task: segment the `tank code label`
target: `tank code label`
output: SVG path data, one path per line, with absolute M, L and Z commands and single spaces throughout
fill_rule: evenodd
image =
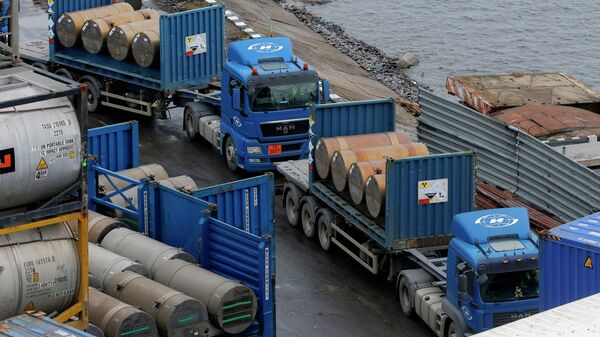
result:
M 46 256 L 23 262 L 23 268 L 25 283 L 25 298 L 33 298 L 43 296 L 50 298 L 65 296 L 75 293 L 75 288 L 67 289 L 56 289 L 56 287 L 60 287 L 64 284 L 69 282 L 69 278 L 67 275 L 67 266 L 63 264 L 52 266 L 54 264 L 56 264 L 56 259 L 54 255 L 50 256 Z M 55 268 L 57 272 L 62 272 L 62 275 L 49 279 L 44 279 L 44 271 L 49 269 L 51 270 Z M 49 263 L 51 266 L 47 266 Z
M 441 203 L 448 202 L 448 179 L 438 179 L 436 180 L 426 180 L 418 182 L 418 204 L 423 205 L 435 203 Z
M 59 137 L 64 136 L 64 132 L 62 128 L 69 126 L 73 123 L 70 119 L 66 119 L 64 120 L 60 120 L 47 123 L 42 123 L 41 126 L 42 130 L 47 131 L 49 131 L 51 135 L 55 137 Z
M 6 149 L 0 150 L 0 175 L 13 172 L 15 171 L 15 167 L 14 148 L 8 148 L 10 149 Z

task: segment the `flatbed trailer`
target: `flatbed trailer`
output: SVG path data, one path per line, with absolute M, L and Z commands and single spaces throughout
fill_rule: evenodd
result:
M 508 302 L 489 300 L 474 291 L 487 282 L 482 275 L 489 273 L 492 280 L 499 273 L 515 272 L 517 276 L 531 273 L 536 264 L 537 248 L 530 230 L 526 209 L 509 209 L 478 211 L 473 212 L 475 195 L 475 156 L 473 152 L 438 153 L 425 156 L 397 159 L 387 158 L 385 202 L 385 213 L 376 218 L 371 217 L 363 205 L 355 205 L 345 191 L 337 193 L 329 180 L 319 178 L 315 171 L 314 149 L 320 138 L 395 131 L 395 105 L 393 100 L 373 100 L 369 101 L 312 105 L 311 110 L 311 155 L 309 159 L 277 163 L 277 169 L 286 179 L 283 190 L 283 205 L 290 225 L 300 227 L 308 238 L 317 237 L 322 248 L 327 252 L 334 246 L 342 250 L 373 274 L 387 273 L 387 278 L 394 286 L 403 313 L 408 316 L 416 313 L 439 337 L 465 336 L 503 324 L 517 317 L 531 314 L 537 310 L 537 292 L 528 292 L 526 298 L 511 298 Z M 510 247 L 519 246 L 522 255 L 507 257 L 500 246 L 490 250 L 489 245 L 497 238 L 511 238 Z

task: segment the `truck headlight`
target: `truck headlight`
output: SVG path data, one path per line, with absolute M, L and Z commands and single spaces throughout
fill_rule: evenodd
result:
M 248 154 L 252 154 L 257 155 L 262 154 L 262 152 L 261 147 L 257 146 L 248 146 L 246 151 Z

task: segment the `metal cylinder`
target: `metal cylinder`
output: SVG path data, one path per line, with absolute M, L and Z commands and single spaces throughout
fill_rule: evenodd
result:
M 106 39 L 111 28 L 117 25 L 151 19 L 156 19 L 160 16 L 158 12 L 152 9 L 144 9 L 139 11 L 131 12 L 88 20 L 84 24 L 81 30 L 81 37 L 85 50 L 93 54 L 97 54 L 104 50 L 106 46 Z
M 317 172 L 322 179 L 326 179 L 329 175 L 331 162 L 333 156 L 336 151 L 351 149 L 368 148 L 394 145 L 410 143 L 410 136 L 405 132 L 384 132 L 386 133 L 365 134 L 350 136 L 321 138 L 317 144 L 315 151 L 315 157 Z
M 168 174 L 162 166 L 157 164 L 150 164 L 148 165 L 141 166 L 134 168 L 116 172 L 117 173 L 135 180 L 139 180 L 143 179 L 150 178 L 157 180 L 163 180 L 168 178 Z M 105 175 L 99 175 L 98 180 L 98 190 L 106 192 L 115 190 L 114 188 L 109 182 Z M 112 177 L 111 178 L 112 183 L 119 189 L 130 185 L 131 184 L 123 180 Z
M 114 59 L 119 61 L 123 61 L 130 55 L 131 47 L 134 38 L 138 33 L 150 30 L 159 30 L 159 20 L 152 19 L 114 26 L 109 32 L 106 42 L 109 52 Z
M 91 323 L 99 327 L 104 333 L 106 337 L 124 337 L 128 336 L 143 337 L 158 337 L 158 331 L 153 318 L 147 313 L 90 287 L 89 292 L 89 319 Z
M 160 33 L 158 29 L 154 30 L 148 30 L 138 33 L 134 38 L 132 44 L 132 54 L 137 64 L 143 67 L 149 67 L 154 64 L 158 64 L 160 53 Z
M 389 157 L 396 159 L 415 156 L 425 155 L 429 154 L 427 147 L 421 143 L 412 143 L 410 144 L 396 145 L 390 146 L 336 151 L 333 156 L 331 162 L 331 175 L 335 188 L 340 192 L 346 188 L 349 168 L 353 163 L 360 162 L 385 159 Z
M 154 280 L 201 301 L 206 305 L 211 322 L 217 327 L 230 334 L 240 333 L 247 329 L 253 321 L 256 314 L 257 306 L 256 296 L 251 289 L 240 283 L 228 279 L 204 269 L 195 264 L 175 259 L 161 265 L 154 276 Z
M 116 274 L 123 271 L 131 271 L 144 276 L 150 277 L 150 273 L 148 269 L 139 263 L 128 258 L 121 256 L 99 246 L 91 243 L 88 244 L 89 266 L 89 272 L 91 276 L 89 280 L 90 286 L 100 289 L 104 289 L 105 284 Z
M 178 337 L 205 335 L 209 330 L 208 315 L 205 305 L 199 301 L 145 277 L 131 272 L 123 272 L 116 275 L 110 280 L 105 289 L 107 294 L 124 302 L 135 306 L 149 314 L 154 318 L 161 336 Z
M 103 331 L 95 325 L 90 323 L 89 322 L 87 329 L 84 331 L 91 335 L 97 337 L 106 337 Z
M 61 311 L 65 310 L 76 300 L 79 287 L 79 257 L 73 234 L 64 222 L 54 225 L 0 236 L 0 320 L 22 313 L 26 310 L 38 310 L 46 312 Z
M 197 263 L 194 257 L 180 249 L 175 248 L 133 231 L 125 228 L 117 228 L 108 233 L 102 241 L 100 246 L 115 253 L 139 262 L 149 270 L 152 278 L 155 275 L 158 268 L 164 262 L 177 258 L 188 262 Z
M 386 174 L 380 174 L 378 175 L 370 176 L 367 180 L 365 188 L 365 196 L 367 208 L 371 216 L 375 218 L 379 216 L 381 212 L 385 205 L 386 183 Z
M 7 108 L 0 110 L 0 161 L 2 165 L 0 169 L 0 210 L 21 206 L 31 203 L 48 199 L 54 196 L 75 183 L 80 176 L 80 168 L 81 135 L 76 113 L 67 97 L 53 99 Z M 33 95 L 35 89 L 24 86 L 24 96 Z
M 159 184 L 188 194 L 197 191 L 198 187 L 191 177 L 183 175 L 185 176 L 180 176 L 169 178 L 163 180 L 159 180 Z M 123 195 L 118 194 L 110 198 L 110 201 L 115 204 L 126 208 L 130 208 L 130 203 L 134 205 L 138 204 L 138 188 L 134 188 L 123 191 Z M 115 209 L 115 216 L 118 218 L 122 218 L 124 213 Z
M 126 225 L 116 219 L 102 215 L 93 211 L 88 211 L 89 216 L 88 225 L 88 242 L 95 243 L 100 243 L 107 233 L 116 228 L 122 227 L 126 227 Z
M 101 17 L 115 15 L 134 11 L 134 9 L 129 3 L 119 3 L 105 6 L 92 8 L 80 11 L 64 13 L 57 19 L 56 27 L 58 38 L 61 44 L 66 47 L 71 47 L 75 46 L 79 39 L 81 34 L 81 30 L 84 24 L 88 20 L 95 19 Z
M 370 161 L 353 163 L 350 167 L 348 175 L 348 187 L 351 198 L 354 203 L 358 205 L 363 201 L 365 185 L 368 178 L 370 176 L 378 174 L 385 174 L 386 170 L 386 160 L 378 160 L 376 161 Z
M 129 3 L 135 10 L 139 10 L 142 6 L 142 0 L 114 0 L 111 2 L 116 3 L 126 2 Z

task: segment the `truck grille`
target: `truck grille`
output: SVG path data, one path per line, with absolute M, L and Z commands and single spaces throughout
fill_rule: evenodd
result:
M 536 310 L 531 310 L 533 311 L 521 312 L 496 313 L 493 316 L 493 326 L 496 327 L 512 322 L 518 320 L 522 318 L 528 317 L 539 312 Z
M 281 121 L 282 122 L 265 123 L 261 124 L 261 131 L 264 137 L 271 137 L 293 135 L 307 133 L 309 129 L 309 123 L 308 119 L 301 119 L 303 120 Z

